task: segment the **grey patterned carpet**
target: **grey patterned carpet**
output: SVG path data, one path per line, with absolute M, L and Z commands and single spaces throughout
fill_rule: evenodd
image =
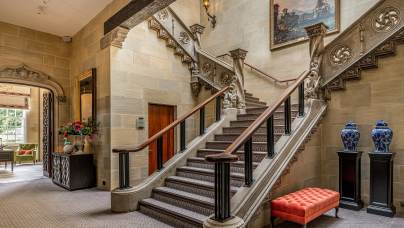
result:
M 117 227 L 121 228 L 132 227 L 140 227 L 144 228 L 159 227 L 168 227 L 168 226 L 137 212 L 121 214 L 115 214 L 110 212 L 110 193 L 93 189 L 70 192 L 59 187 L 51 183 L 50 179 L 38 179 L 25 182 L 0 184 L 0 228 L 62 228 L 66 227 L 73 228 L 110 228 Z M 330 227 L 347 228 L 404 228 L 404 217 L 387 218 L 375 215 L 367 214 L 365 210 L 357 212 L 341 209 L 340 208 L 339 219 L 333 217 L 335 211 L 331 211 L 310 223 L 308 227 L 313 228 L 326 228 Z M 291 223 L 285 222 L 275 226 L 278 228 L 296 228 L 301 226 Z
M 142 214 L 135 212 L 123 214 L 115 214 L 110 212 L 110 193 L 93 189 L 70 192 L 51 183 L 50 179 L 41 179 L 25 182 L 0 184 L 0 228 L 62 228 L 66 227 L 73 228 L 81 228 L 142 227 L 148 228 L 155 227 L 167 227 L 167 226 Z

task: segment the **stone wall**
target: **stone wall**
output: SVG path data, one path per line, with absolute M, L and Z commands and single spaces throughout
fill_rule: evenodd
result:
M 38 146 L 37 159 L 43 160 L 42 159 L 40 155 L 41 155 L 40 141 L 41 141 L 40 135 L 41 131 L 40 117 L 42 112 L 40 108 L 40 89 L 38 88 L 32 87 L 30 88 L 31 92 L 30 103 L 30 108 L 26 113 L 26 143 L 38 144 Z
M 216 28 L 212 28 L 207 20 L 205 10 L 201 7 L 201 22 L 206 28 L 202 38 L 203 47 L 210 52 L 216 55 L 220 55 L 237 48 L 241 48 L 248 51 L 246 62 L 250 63 L 262 70 L 282 80 L 287 79 L 296 78 L 299 74 L 308 69 L 309 59 L 309 49 L 308 42 L 303 43 L 278 50 L 271 51 L 269 46 L 270 38 L 269 24 L 270 12 L 270 1 L 254 0 L 239 0 L 235 1 L 221 0 L 211 1 L 210 12 L 217 16 L 217 21 Z M 250 92 L 256 94 L 265 101 L 271 102 L 282 89 L 264 79 L 258 73 L 247 72 L 246 88 Z M 365 12 L 375 4 L 379 0 L 365 0 L 359 1 L 341 0 L 341 31 L 345 29 Z M 326 44 L 337 36 L 333 35 L 326 38 Z M 251 81 L 253 77 L 258 78 Z
M 327 114 L 323 120 L 324 130 L 322 141 L 323 148 L 322 153 L 322 182 L 324 186 L 334 189 L 338 189 L 338 157 L 336 152 L 343 148 L 340 136 L 340 131 L 344 127 L 345 123 L 351 120 L 357 123 L 361 134 L 361 138 L 359 144 L 359 150 L 363 151 L 362 160 L 362 198 L 366 205 L 369 201 L 369 157 L 367 153 L 374 149 L 370 134 L 377 120 L 385 120 L 394 132 L 393 141 L 391 147 L 391 151 L 396 153 L 394 160 L 394 204 L 399 212 L 404 213 L 404 208 L 400 207 L 400 203 L 404 201 L 404 142 L 401 140 L 404 136 L 404 120 L 402 116 L 404 109 L 404 79 L 403 77 L 404 67 L 402 63 L 404 60 L 404 45 L 399 45 L 396 56 L 383 59 L 379 59 L 379 69 L 366 70 L 362 71 L 362 79 L 357 81 L 349 81 L 345 91 L 332 92 Z
M 69 66 L 70 68 L 71 45 L 62 41 L 61 37 L 6 23 L 0 21 L 0 69 L 4 67 L 15 67 L 24 64 L 33 69 L 44 73 L 50 76 L 51 80 L 56 81 L 63 89 L 68 99 L 65 103 L 59 101 L 59 106 L 56 108 L 59 119 L 59 123 L 56 123 L 55 129 L 69 118 L 70 100 L 70 82 L 69 78 L 70 74 Z M 56 148 L 61 148 L 60 140 L 56 140 Z

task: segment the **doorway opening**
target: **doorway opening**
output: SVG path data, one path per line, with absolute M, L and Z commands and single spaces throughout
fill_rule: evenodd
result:
M 53 94 L 50 90 L 38 87 L 18 84 L 4 83 L 0 83 L 0 183 L 7 183 L 25 181 L 39 179 L 49 175 L 51 168 L 50 157 L 53 146 L 53 115 L 54 111 L 53 106 Z
M 149 138 L 167 126 L 174 121 L 175 117 L 175 108 L 174 106 L 155 104 L 149 104 L 148 109 L 148 129 Z M 174 151 L 175 134 L 174 129 L 170 130 L 170 131 L 163 135 L 163 163 L 169 160 L 175 154 Z M 153 142 L 153 143 L 149 145 L 149 175 L 153 173 L 157 168 L 157 142 Z

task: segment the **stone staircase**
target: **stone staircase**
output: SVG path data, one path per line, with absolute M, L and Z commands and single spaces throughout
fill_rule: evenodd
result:
M 266 108 L 266 103 L 261 101 L 250 93 L 246 93 L 246 114 L 239 114 L 236 121 L 232 121 L 229 127 L 223 129 L 223 133 L 214 136 L 214 141 L 210 141 L 206 143 L 205 148 L 198 150 L 196 157 L 188 158 L 186 166 L 181 167 L 176 169 L 176 175 L 165 178 L 165 187 L 157 187 L 153 189 L 151 198 L 142 199 L 139 203 L 139 210 L 140 212 L 170 225 L 177 227 L 202 227 L 205 220 L 214 213 L 214 165 L 205 161 L 205 156 L 211 154 L 216 154 L 224 151 Z M 262 126 L 260 130 L 253 136 L 253 163 L 254 169 L 267 156 L 266 135 L 266 127 Z M 244 153 L 242 148 L 236 153 L 239 157 L 239 161 L 231 164 L 231 193 L 233 196 L 244 183 Z M 276 112 L 275 119 L 275 142 L 284 132 L 284 112 L 282 107 Z M 297 116 L 297 106 L 292 104 L 292 120 Z

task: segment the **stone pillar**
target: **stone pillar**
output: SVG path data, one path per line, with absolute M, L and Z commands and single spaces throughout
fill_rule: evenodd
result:
M 328 28 L 325 24 L 321 22 L 304 28 L 305 29 L 310 41 L 310 65 L 309 67 L 310 71 L 310 75 L 308 76 L 308 80 L 306 80 L 305 87 L 305 97 L 308 98 L 318 99 L 320 95 L 321 71 L 320 73 L 324 49 L 324 38 L 326 34 Z
M 201 47 L 201 35 L 203 34 L 205 27 L 199 24 L 195 24 L 191 26 L 190 27 L 191 31 L 194 36 L 195 38 L 196 36 L 198 46 Z
M 244 66 L 244 61 L 246 57 L 246 55 L 248 51 L 241 49 L 236 49 L 231 51 L 230 52 L 231 56 L 233 59 L 233 68 L 236 75 L 240 75 L 242 84 L 244 87 L 244 70 L 243 72 Z

